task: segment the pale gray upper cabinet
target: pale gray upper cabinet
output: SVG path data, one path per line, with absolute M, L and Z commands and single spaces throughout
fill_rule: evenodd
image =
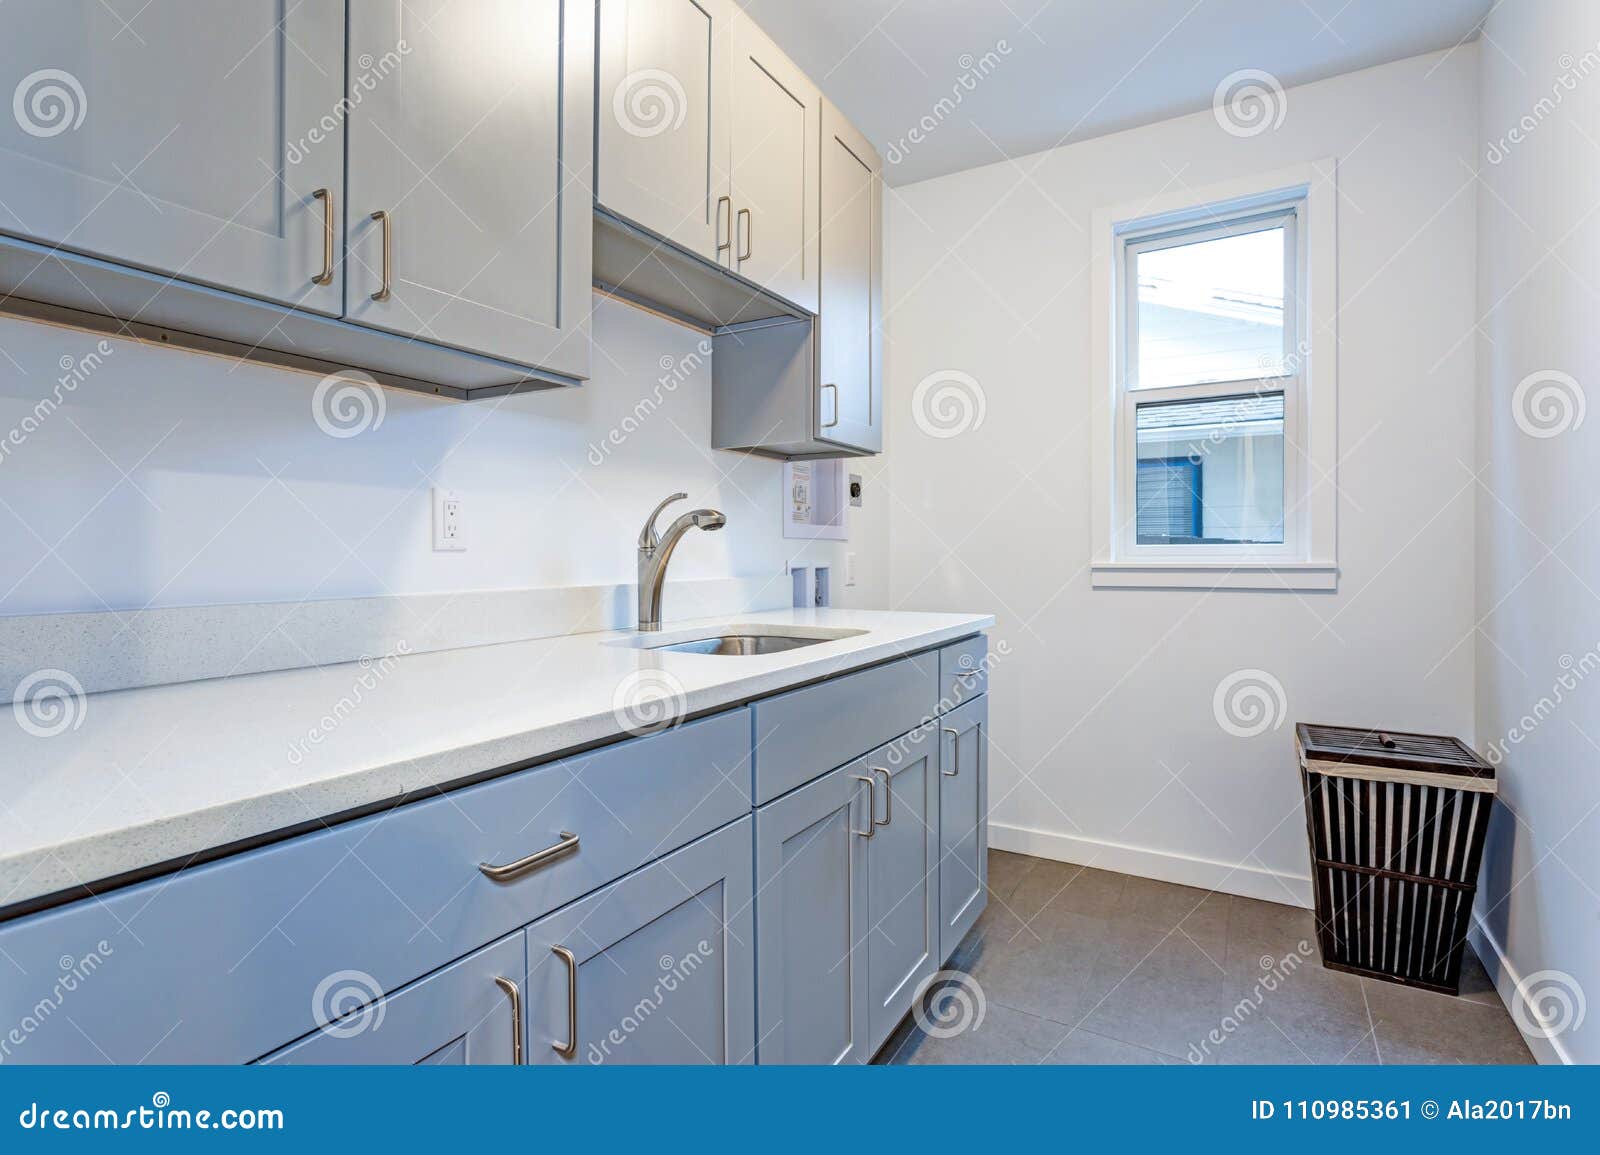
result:
M 804 183 L 815 170 L 816 90 L 743 15 L 733 0 L 599 0 L 599 49 L 595 96 L 597 149 L 595 187 L 594 282 L 601 290 L 712 331 L 778 319 L 809 321 L 818 308 L 815 261 L 805 229 L 815 227 L 815 206 Z
M 822 102 L 820 270 L 821 304 L 817 327 L 818 386 L 815 398 L 815 421 L 819 440 L 875 453 L 882 450 L 882 178 L 880 158 L 865 137 L 848 122 L 830 102 Z
M 599 58 L 596 107 L 598 143 L 595 196 L 603 207 L 710 261 L 727 264 L 732 216 L 729 169 L 731 56 L 733 45 L 733 0 L 599 0 Z
M 389 56 L 393 68 L 364 92 L 348 118 L 350 252 L 346 317 L 360 324 L 578 376 L 587 376 L 589 357 L 591 115 L 593 21 L 585 6 L 557 0 L 481 0 L 465 5 L 436 0 L 370 0 L 349 6 L 349 57 L 352 86 Z
M 20 114 L 0 120 L 0 310 L 323 373 L 359 369 L 388 384 L 462 398 L 577 384 L 588 372 L 592 245 L 592 179 L 595 11 L 592 0 L 491 0 L 451 5 L 439 0 L 241 0 L 223 5 L 180 0 L 90 3 L 10 0 L 0 5 L 0 74 Z
M 817 316 L 722 329 L 714 339 L 712 448 L 739 450 L 787 459 L 848 457 L 881 452 L 883 442 L 882 363 L 882 161 L 866 139 L 827 101 L 821 100 L 814 142 L 820 147 L 805 188 L 820 208 L 813 253 L 800 259 L 818 285 Z M 744 221 L 736 220 L 734 242 L 737 253 L 744 252 Z
M 748 279 L 815 314 L 819 299 L 816 242 L 819 213 L 819 163 L 822 97 L 819 90 L 742 11 L 735 14 L 733 33 L 731 177 L 734 226 L 732 238 L 733 268 Z
M 0 5 L 0 77 L 18 115 L 0 117 L 0 231 L 52 247 L 334 316 L 340 312 L 344 150 L 342 126 L 323 120 L 337 109 L 344 88 L 344 3 L 340 0 L 306 0 L 286 7 L 277 0 L 237 0 L 223 5 L 154 0 L 146 4 L 62 3 L 58 0 L 12 0 Z M 332 223 L 334 260 L 325 269 L 325 226 Z

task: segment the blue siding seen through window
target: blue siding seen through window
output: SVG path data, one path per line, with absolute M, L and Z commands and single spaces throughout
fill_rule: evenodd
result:
M 1201 470 L 1199 463 L 1185 458 L 1140 459 L 1137 464 L 1137 517 L 1138 539 L 1141 544 L 1163 543 L 1198 540 L 1202 534 Z

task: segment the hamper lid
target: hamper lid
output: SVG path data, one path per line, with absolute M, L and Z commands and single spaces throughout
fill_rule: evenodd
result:
M 1455 737 L 1302 723 L 1296 723 L 1296 739 L 1301 765 L 1311 771 L 1337 776 L 1428 785 L 1491 793 L 1496 792 L 1495 768 Z

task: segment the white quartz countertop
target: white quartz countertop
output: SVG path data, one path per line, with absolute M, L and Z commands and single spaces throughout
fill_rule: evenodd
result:
M 828 609 L 771 611 L 671 625 L 653 641 L 706 637 L 739 625 L 865 631 L 855 636 L 763 656 L 722 656 L 641 649 L 633 632 L 584 634 L 92 695 L 60 704 L 68 713 L 30 715 L 20 701 L 0 719 L 0 909 L 463 779 L 612 738 L 660 720 L 660 712 L 698 714 L 987 630 L 995 623 L 991 616 Z

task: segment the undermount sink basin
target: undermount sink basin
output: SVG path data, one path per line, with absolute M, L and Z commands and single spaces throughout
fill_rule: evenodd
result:
M 735 655 L 746 656 L 779 653 L 802 647 L 827 642 L 828 638 L 781 635 L 726 635 L 669 644 L 650 648 L 670 652 L 718 655 Z
M 656 640 L 647 634 L 630 643 L 642 649 L 662 652 L 709 655 L 752 656 L 782 653 L 804 647 L 861 635 L 863 630 L 829 629 L 814 627 L 788 627 L 792 632 L 782 632 L 769 626 L 736 624 L 722 627 L 727 632 L 711 636 Z

